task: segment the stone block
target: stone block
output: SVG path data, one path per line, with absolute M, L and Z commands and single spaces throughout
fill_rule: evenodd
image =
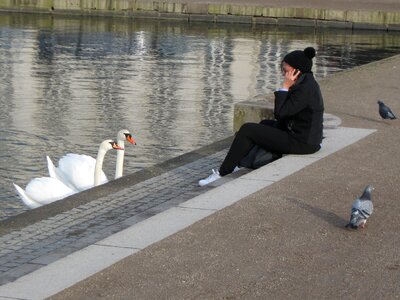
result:
M 112 1 L 111 4 L 111 9 L 115 11 L 127 11 L 132 10 L 134 5 L 134 1 L 132 0 L 120 0 L 116 1 Z
M 350 10 L 346 12 L 346 21 L 362 24 L 378 24 L 382 25 L 386 23 L 386 13 L 381 11 L 352 11 Z
M 352 29 L 353 25 L 351 22 L 339 21 L 334 21 L 320 20 L 316 20 L 316 27 L 335 28 Z
M 387 30 L 387 26 L 385 24 L 367 23 L 362 23 L 354 22 L 353 25 L 353 29 L 357 29 L 372 30 Z
M 188 3 L 187 6 L 187 13 L 192 14 L 196 14 L 207 15 L 208 13 L 208 4 L 206 3 Z
M 87 0 L 83 0 L 81 1 L 80 2 L 80 6 L 81 10 L 89 10 L 97 7 L 96 3 L 92 3 L 92 1 Z
M 132 12 L 132 16 L 135 18 L 157 18 L 159 17 L 159 13 L 156 11 L 145 11 L 137 10 L 139 11 L 134 11 Z
M 340 10 L 335 10 L 327 9 L 325 10 L 321 10 L 321 13 L 318 15 L 318 19 L 322 19 L 332 21 L 346 21 L 346 11 Z
M 400 31 L 400 24 L 388 24 L 387 27 L 388 30 L 391 31 Z
M 266 17 L 281 18 L 285 18 L 306 19 L 315 19 L 320 13 L 320 11 L 316 9 L 312 8 L 305 8 L 283 7 L 265 7 L 262 12 L 262 16 Z
M 266 17 L 283 18 L 296 18 L 303 17 L 304 13 L 299 9 L 287 7 L 272 7 L 274 8 L 268 7 L 270 8 L 265 8 L 263 9 L 263 13 L 262 15 Z
M 179 3 L 159 2 L 153 2 L 153 9 L 159 11 L 159 12 L 170 13 L 187 13 L 187 5 L 184 3 Z
M 239 23 L 252 24 L 252 17 L 248 16 L 243 16 L 225 15 L 217 15 L 216 18 L 216 22 L 223 23 Z
M 263 15 L 263 7 L 255 7 L 254 13 L 253 16 L 258 17 L 262 17 Z
M 278 21 L 278 19 L 277 18 L 261 17 L 254 17 L 253 19 L 253 23 L 257 24 L 272 25 L 277 25 Z
M 315 27 L 316 23 L 317 22 L 313 19 L 304 19 L 286 18 L 278 18 L 278 25 L 291 26 L 302 26 Z
M 188 14 L 174 13 L 159 13 L 159 18 L 161 19 L 165 19 L 178 20 L 189 21 L 189 16 Z
M 272 97 L 266 99 L 266 101 L 245 101 L 234 104 L 234 112 L 233 129 L 236 133 L 240 127 L 245 123 L 249 122 L 253 122 L 257 123 L 265 119 L 274 119 L 274 101 Z
M 398 11 L 396 12 L 386 12 L 386 17 L 385 19 L 387 24 L 394 25 L 400 25 L 400 12 Z
M 246 101 L 235 103 L 234 108 L 234 117 L 233 128 L 234 132 L 237 132 L 242 125 L 247 122 L 251 122 L 258 123 L 262 120 L 267 119 L 274 120 L 274 99 L 272 95 L 265 97 L 265 101 L 256 100 L 250 101 Z M 341 123 L 341 119 L 334 115 L 326 113 L 324 113 L 324 129 L 334 129 L 338 127 Z
M 294 15 L 290 17 L 296 18 L 307 19 L 315 19 L 317 14 L 319 14 L 319 10 L 311 8 L 295 8 L 293 12 L 294 12 Z
M 261 10 L 257 10 L 257 7 L 253 6 L 245 5 L 231 5 L 230 14 L 237 16 L 253 16 L 259 14 L 263 13 L 262 12 Z
M 215 22 L 216 17 L 215 15 L 203 14 L 190 14 L 189 19 L 190 22 Z
M 0 280 L 0 285 L 4 284 L 8 282 L 11 282 L 17 279 L 22 276 L 32 272 L 43 266 L 41 265 L 36 264 L 32 264 L 26 263 L 28 264 L 23 264 L 6 272 L 7 273 L 3 274 Z
M 55 10 L 61 9 L 62 10 L 80 10 L 81 8 L 81 1 L 79 0 L 72 0 L 66 1 L 58 0 L 54 0 L 53 2 L 53 6 Z
M 136 10 L 153 11 L 155 11 L 156 10 L 154 6 L 154 2 L 150 1 L 141 0 L 137 0 L 135 6 L 133 8 Z
M 208 13 L 211 14 L 223 15 L 227 15 L 231 13 L 231 5 L 227 4 L 211 4 L 211 2 L 208 6 Z

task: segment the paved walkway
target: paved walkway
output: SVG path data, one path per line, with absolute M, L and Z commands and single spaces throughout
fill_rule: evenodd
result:
M 46 212 L 43 207 L 37 211 L 30 211 L 9 219 L 2 223 L 3 234 L 0 238 L 0 284 L 7 283 L 27 274 L 80 249 L 90 245 L 112 234 L 144 220 L 208 190 L 197 187 L 197 180 L 209 172 L 210 165 L 217 166 L 227 151 L 223 150 L 190 162 L 184 158 L 182 165 L 177 167 L 174 163 L 169 162 L 169 168 L 162 168 L 161 174 L 154 173 L 147 178 L 139 173 L 135 175 L 138 183 L 119 183 L 114 192 L 111 185 L 101 188 L 108 192 L 104 195 L 100 195 L 95 191 L 85 192 L 96 199 L 88 202 L 85 194 L 80 194 L 61 201 L 52 203 L 54 213 Z M 68 209 L 68 202 L 77 202 L 73 208 Z M 35 212 L 38 216 L 31 221 L 27 221 Z M 229 143 L 222 143 L 226 147 Z M 142 176 L 142 181 L 138 180 Z
M 225 178 L 209 186 L 198 196 L 184 202 L 173 191 L 180 188 L 160 187 L 171 190 L 168 197 L 176 198 L 165 201 L 163 207 L 173 207 L 167 210 L 146 219 L 142 217 L 139 223 L 99 241 L 100 234 L 104 235 L 103 226 L 113 227 L 118 220 L 115 214 L 123 204 L 120 204 L 107 214 L 103 210 L 99 223 L 92 222 L 94 229 L 99 226 L 101 231 L 85 237 L 85 242 L 91 245 L 64 258 L 55 261 L 54 253 L 60 255 L 54 248 L 60 249 L 65 243 L 67 247 L 62 249 L 64 254 L 69 250 L 67 246 L 76 244 L 76 240 L 63 239 L 54 247 L 53 240 L 49 246 L 47 236 L 43 241 L 39 241 L 42 249 L 33 246 L 38 243 L 36 231 L 45 231 L 53 236 L 64 233 L 70 233 L 70 228 L 65 224 L 77 223 L 81 218 L 82 229 L 77 231 L 89 233 L 93 232 L 92 228 L 88 228 L 86 224 L 87 215 L 91 215 L 91 220 L 96 220 L 99 209 L 93 210 L 94 206 L 99 207 L 109 207 L 108 203 L 112 198 L 94 200 L 95 205 L 81 207 L 85 209 L 85 215 L 73 211 L 67 216 L 53 218 L 30 226 L 29 237 L 36 236 L 17 243 L 23 247 L 16 249 L 20 256 L 21 248 L 33 249 L 31 255 L 36 255 L 35 250 L 46 253 L 42 257 L 26 263 L 38 267 L 38 271 L 34 272 L 22 277 L 14 282 L 0 288 L 0 294 L 4 296 L 15 297 L 19 299 L 41 299 L 60 291 L 66 287 L 100 271 L 114 263 L 151 245 L 222 209 L 263 188 L 281 180 L 285 177 L 341 149 L 374 132 L 375 130 L 343 128 L 325 129 L 325 137 L 324 148 L 317 153 L 305 156 L 289 155 L 256 171 L 242 170 L 234 174 L 236 178 Z M 203 160 L 212 161 L 213 155 L 176 169 L 176 177 L 182 178 L 185 173 L 193 173 L 193 165 L 200 165 Z M 152 182 L 162 186 L 166 176 L 170 176 L 170 182 L 175 180 L 171 176 L 171 171 L 153 178 Z M 161 211 L 158 199 L 151 196 L 158 194 L 156 190 L 146 197 L 146 203 L 152 203 Z M 139 186 L 133 188 L 126 188 L 124 194 L 131 190 L 139 194 L 143 188 Z M 105 215 L 111 216 L 114 223 L 108 224 Z M 54 225 L 49 228 L 49 221 L 54 224 L 61 223 L 55 231 Z M 187 183 L 184 188 L 193 187 L 194 183 Z M 218 157 L 226 151 L 215 153 Z M 24 253 L 23 257 L 32 258 Z M 16 240 L 21 240 L 21 236 L 17 236 Z M 39 268 L 39 264 L 48 266 Z M 76 221 L 70 222 L 73 217 Z M 15 264 L 19 261 L 14 258 Z M 124 202 L 137 202 L 133 200 Z
M 74 283 L 79 276 L 95 274 L 56 295 L 53 299 L 155 299 L 168 297 L 176 299 L 221 298 L 296 298 L 300 297 L 381 298 L 394 298 L 399 295 L 400 260 L 398 254 L 400 243 L 398 216 L 400 212 L 398 176 L 400 162 L 398 121 L 382 121 L 378 115 L 376 100 L 380 99 L 392 107 L 395 113 L 400 111 L 399 87 L 400 56 L 391 58 L 330 76 L 321 82 L 327 111 L 342 118 L 342 127 L 374 129 L 368 136 L 334 154 L 305 165 L 290 176 L 278 178 L 258 191 L 251 184 L 248 193 L 241 189 L 244 176 L 252 176 L 257 182 L 265 180 L 262 168 L 220 186 L 201 189 L 195 186 L 196 180 L 208 173 L 210 165 L 219 165 L 229 140 L 191 154 L 150 172 L 158 178 L 156 183 L 149 176 L 137 181 L 132 187 L 88 201 L 74 198 L 64 203 L 42 209 L 50 217 L 39 222 L 35 217 L 20 219 L 2 228 L 2 254 L 8 258 L 2 262 L 3 283 L 25 276 L 0 288 L 0 297 L 34 299 L 52 295 Z M 169 212 L 165 210 L 189 200 L 195 196 L 217 206 L 236 197 L 238 202 L 221 210 L 187 222 L 188 227 L 184 226 L 176 228 L 179 232 L 163 239 L 162 233 L 171 223 L 155 222 L 140 234 L 133 230 Z M 373 194 L 375 210 L 364 231 L 347 231 L 343 227 L 347 220 L 352 202 L 368 182 L 377 187 Z M 103 244 L 99 241 L 123 229 L 140 238 L 158 237 L 151 243 L 140 246 L 129 244 L 129 234 L 123 238 L 128 244 L 119 252 L 111 251 L 118 238 L 112 242 Z M 43 289 L 35 280 L 46 277 L 46 270 L 50 270 L 53 278 L 63 278 L 49 294 L 42 293 L 51 286 L 45 282 Z M 113 190 L 133 180 L 130 176 L 109 186 L 106 190 Z M 104 251 L 90 252 L 95 245 L 64 258 L 68 254 L 95 243 Z M 98 262 L 117 262 L 99 273 Z M 79 255 L 78 266 L 72 267 L 67 262 Z M 171 181 L 182 182 L 179 192 L 171 185 Z M 214 191 L 221 192 L 228 197 L 210 197 Z M 229 194 L 235 187 L 244 193 Z M 283 167 L 296 164 L 286 163 L 277 169 L 281 173 Z M 137 191 L 138 186 L 145 191 L 142 196 Z M 175 216 L 177 223 L 186 218 Z M 99 188 L 100 195 L 105 189 Z
M 398 253 L 400 242 L 398 218 L 400 207 L 397 196 L 400 192 L 398 172 L 400 168 L 400 154 L 398 147 L 400 140 L 398 120 L 391 122 L 381 120 L 377 112 L 376 100 L 381 99 L 391 106 L 394 112 L 399 111 L 398 88 L 400 56 L 331 76 L 321 83 L 326 103 L 326 110 L 342 118 L 342 126 L 350 127 L 375 128 L 377 132 L 343 150 L 318 161 L 223 210 L 151 246 L 68 289 L 58 295 L 53 299 L 124 298 L 153 299 L 167 297 L 176 299 L 221 298 L 317 298 L 396 298 L 399 294 L 400 261 Z M 376 188 L 373 195 L 375 210 L 364 231 L 347 231 L 343 227 L 347 220 L 351 204 L 367 183 L 372 183 Z
M 394 112 L 399 112 L 398 87 L 400 56 L 392 58 L 329 77 L 321 83 L 326 103 L 326 110 L 342 118 L 342 126 L 350 127 L 373 128 L 378 130 L 366 138 L 295 173 L 181 231 L 174 235 L 153 245 L 60 293 L 54 299 L 123 298 L 153 299 L 166 297 L 175 299 L 222 298 L 333 298 L 394 298 L 399 296 L 400 261 L 398 253 L 400 242 L 398 216 L 400 212 L 398 197 L 400 191 L 398 171 L 400 167 L 400 154 L 398 147 L 400 140 L 398 121 L 382 121 L 377 112 L 376 100 L 381 99 L 391 106 Z M 377 187 L 373 194 L 375 210 L 364 231 L 348 231 L 343 228 L 348 218 L 351 204 L 368 182 Z

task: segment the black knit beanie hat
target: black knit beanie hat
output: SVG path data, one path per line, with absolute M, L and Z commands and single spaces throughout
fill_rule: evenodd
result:
M 297 50 L 293 51 L 289 53 L 284 57 L 283 61 L 290 65 L 292 67 L 299 70 L 303 73 L 311 73 L 312 65 L 312 58 L 314 58 L 316 53 L 316 50 L 312 47 L 308 47 L 303 50 L 305 51 Z

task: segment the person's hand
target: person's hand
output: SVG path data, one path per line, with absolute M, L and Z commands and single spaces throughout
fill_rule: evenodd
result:
M 293 85 L 301 73 L 299 70 L 295 69 L 291 69 L 285 73 L 284 78 L 283 88 L 288 89 Z

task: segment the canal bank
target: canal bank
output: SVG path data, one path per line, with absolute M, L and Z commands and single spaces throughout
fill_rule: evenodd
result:
M 169 20 L 58 16 L 38 14 L 5 13 L 0 15 L 1 53 L 4 66 L 1 104 L 3 108 L 1 135 L 9 146 L 0 150 L 3 171 L 0 175 L 0 220 L 27 210 L 19 198 L 12 183 L 24 186 L 33 178 L 47 175 L 45 154 L 56 161 L 67 152 L 79 152 L 93 155 L 97 154 L 98 133 L 104 138 L 112 136 L 121 128 L 130 128 L 140 139 L 138 146 L 127 148 L 125 175 L 191 151 L 232 134 L 233 109 L 236 103 L 271 93 L 281 79 L 279 64 L 285 53 L 312 45 L 318 50 L 313 69 L 316 78 L 320 79 L 334 72 L 375 61 L 399 53 L 400 35 L 395 32 L 360 30 L 316 30 L 310 27 L 276 26 L 253 27 L 245 24 L 189 23 Z M 110 153 L 104 167 L 108 176 L 112 176 L 114 154 Z M 105 120 L 99 124 L 97 107 L 114 111 L 103 115 Z M 24 140 L 26 135 L 30 136 L 29 145 L 21 147 L 19 141 Z M 90 140 L 81 136 L 85 132 L 92 132 Z M 121 123 L 112 121 L 115 115 L 119 115 Z M 19 86 L 20 81 L 31 83 Z
M 271 165 L 205 189 L 190 190 L 172 195 L 170 209 L 155 207 L 125 221 L 129 239 L 118 233 L 110 222 L 118 218 L 123 211 L 114 208 L 128 198 L 140 197 L 128 188 L 93 201 L 86 211 L 83 206 L 32 224 L 28 229 L 10 234 L 8 242 L 11 248 L 25 242 L 26 257 L 36 251 L 44 251 L 46 247 L 39 249 L 40 239 L 30 244 L 26 242 L 29 236 L 44 234 L 51 240 L 68 223 L 75 223 L 73 228 L 66 228 L 69 242 L 83 232 L 78 227 L 93 221 L 102 205 L 108 205 L 111 215 L 102 219 L 104 231 L 76 241 L 81 247 L 85 241 L 90 246 L 62 258 L 62 251 L 45 254 L 15 271 L 14 278 L 19 278 L 16 271 L 29 273 L 28 269 L 36 267 L 36 271 L 0 288 L 0 296 L 27 299 L 41 299 L 73 285 L 52 299 L 127 299 L 133 296 L 138 299 L 156 299 L 165 296 L 178 299 L 259 297 L 286 298 L 311 297 L 392 298 L 399 294 L 398 278 L 400 271 L 397 249 L 400 245 L 398 215 L 400 211 L 397 196 L 400 191 L 398 180 L 400 157 L 397 146 L 400 141 L 398 121 L 382 121 L 377 111 L 377 99 L 383 100 L 395 113 L 400 111 L 398 96 L 398 71 L 400 67 L 400 55 L 329 76 L 320 82 L 327 111 L 341 118 L 340 130 L 352 132 L 352 138 L 338 135 L 336 139 L 327 131 L 328 144 L 323 147 L 320 159 L 304 156 L 303 165 L 290 161 L 276 169 Z M 165 173 L 164 177 L 146 183 L 153 194 L 160 189 L 155 200 L 171 196 L 169 188 L 180 185 L 188 188 L 224 157 L 219 144 L 214 155 L 205 151 L 192 162 Z M 376 187 L 373 196 L 375 210 L 364 230 L 352 231 L 343 229 L 349 217 L 351 204 L 368 182 Z M 179 211 L 180 215 L 172 214 L 174 221 L 160 222 L 161 215 Z M 325 152 L 336 145 L 345 146 L 333 153 Z M 162 234 L 172 227 L 176 231 L 166 236 Z M 106 269 L 102 269 L 111 261 L 116 262 Z M 96 242 L 101 235 L 110 237 Z M 135 208 L 125 206 L 124 213 Z M 260 188 L 266 180 L 271 182 L 264 187 Z M 50 242 L 46 249 L 57 246 Z M 355 140 L 356 132 L 363 133 Z M 51 277 L 53 285 L 46 284 Z M 179 182 L 178 176 L 187 177 Z
M 56 297 L 68 299 L 107 298 L 160 298 L 166 295 L 176 298 L 250 298 L 261 297 L 294 298 L 299 296 L 330 297 L 337 295 L 343 297 L 394 298 L 398 293 L 399 262 L 396 250 L 399 246 L 397 217 L 400 209 L 397 204 L 399 156 L 396 150 L 399 142 L 397 121 L 384 123 L 377 115 L 376 99 L 380 98 L 398 112 L 400 108 L 397 101 L 399 56 L 328 77 L 321 82 L 328 112 L 338 115 L 343 121 L 342 126 L 377 129 L 377 131 L 366 138 L 266 188 L 252 194 L 237 203 L 130 257 L 136 250 L 132 247 L 119 247 L 126 259 L 65 291 Z M 44 291 L 48 281 L 43 281 L 44 287 L 20 277 L 44 266 L 53 266 L 56 273 L 47 273 L 47 277 L 39 277 L 37 273 L 30 273 L 35 278 L 62 278 L 57 283 L 60 291 L 74 283 L 66 274 L 66 270 L 73 271 L 62 259 L 68 251 L 78 250 L 122 229 L 114 224 L 137 208 L 137 217 L 133 214 L 124 221 L 124 226 L 132 225 L 160 212 L 162 208 L 141 201 L 142 207 L 114 208 L 129 198 L 140 199 L 140 195 L 130 191 L 104 194 L 98 202 L 87 198 L 81 203 L 74 203 L 58 212 L 51 209 L 48 216 L 44 210 L 39 217 L 8 231 L 7 245 L 9 258 L 4 264 L 8 269 L 14 261 L 20 264 L 9 278 L 20 278 L 20 282 L 13 286 L 28 299 L 34 299 L 38 288 Z M 186 165 L 171 169 L 173 176 L 187 172 L 185 180 L 170 177 L 171 173 L 161 178 L 163 185 L 150 180 L 146 183 L 153 193 L 160 192 L 153 199 L 158 204 L 168 198 L 175 204 L 193 197 L 198 190 L 171 191 L 166 189 L 177 182 L 186 188 L 208 172 L 211 165 L 220 161 L 223 154 L 204 153 L 190 159 L 204 158 L 202 167 L 190 168 Z M 343 231 L 343 225 L 347 220 L 350 205 L 366 183 L 373 183 L 377 189 L 374 194 L 375 211 L 364 231 L 356 232 Z M 78 265 L 91 268 L 92 264 L 115 255 L 112 245 L 94 245 L 112 250 L 88 254 Z M 102 202 L 110 202 L 107 215 L 95 220 L 97 211 L 105 212 Z M 2 297 L 17 298 L 17 293 L 1 294 Z M 218 204 L 227 200 L 222 198 L 210 200 Z M 160 230 L 146 231 L 142 238 Z M 95 232 L 95 225 L 102 226 L 101 232 Z M 65 235 L 65 241 L 57 241 L 59 235 Z M 33 263 L 20 263 L 26 258 Z M 36 250 L 41 256 L 33 257 Z M 235 182 L 227 187 L 238 186 Z
M 291 0 L 278 1 L 270 0 L 253 0 L 244 2 L 235 0 L 209 1 L 193 0 L 184 0 L 148 1 L 140 0 L 100 0 L 96 1 L 86 0 L 73 1 L 55 0 L 0 0 L 0 11 L 27 12 L 53 14 L 112 16 L 135 18 L 175 19 L 192 22 L 208 22 L 241 23 L 260 25 L 278 25 L 359 29 L 370 29 L 396 31 L 400 31 L 400 3 L 395 0 L 387 0 L 376 3 L 366 0 L 347 1 L 343 0 L 330 1 L 329 3 L 312 0 L 295 1 Z

